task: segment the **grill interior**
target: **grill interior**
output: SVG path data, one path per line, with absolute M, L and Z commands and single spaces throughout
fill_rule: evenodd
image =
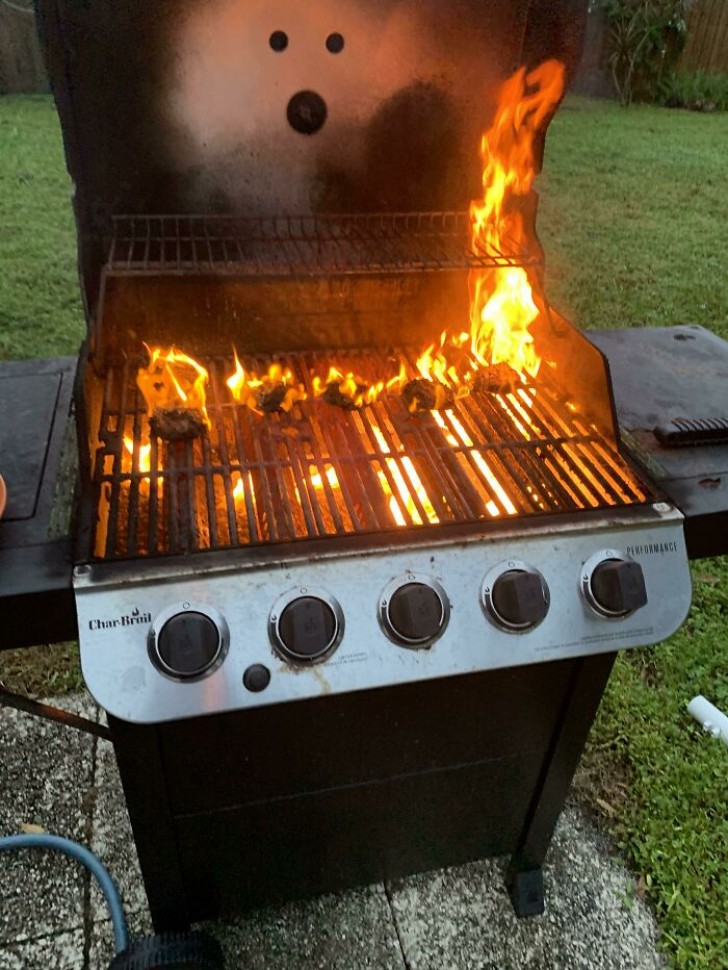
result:
M 93 553 L 99 558 L 147 557 L 332 536 L 381 532 L 398 528 L 493 521 L 505 518 L 637 504 L 647 500 L 646 492 L 611 441 L 569 400 L 544 378 L 508 394 L 472 393 L 445 411 L 409 413 L 398 393 L 385 394 L 359 411 L 347 411 L 312 397 L 312 373 L 325 373 L 331 355 L 320 353 L 276 355 L 306 388 L 309 397 L 286 413 L 259 415 L 232 400 L 224 379 L 234 370 L 230 356 L 202 360 L 209 372 L 207 404 L 212 429 L 197 440 L 173 443 L 149 435 L 148 416 L 130 364 L 108 370 L 105 378 L 93 478 L 98 513 Z M 391 358 L 368 351 L 347 354 L 344 362 L 359 374 L 384 373 Z M 272 357 L 245 358 L 250 367 L 266 371 Z M 414 355 L 399 351 L 415 377 Z

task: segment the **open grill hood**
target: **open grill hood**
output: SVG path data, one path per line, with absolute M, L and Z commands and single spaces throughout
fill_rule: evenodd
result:
M 332 212 L 464 210 L 479 191 L 478 138 L 490 121 L 499 83 L 519 65 L 534 66 L 548 58 L 558 58 L 571 74 L 578 63 L 588 4 L 586 0 L 490 2 L 479 0 L 341 0 L 303 4 L 300 0 L 284 0 L 274 5 L 258 0 L 39 0 L 37 10 L 46 61 L 62 125 L 68 165 L 74 183 L 82 281 L 88 313 L 94 316 L 113 213 L 232 213 L 253 217 Z M 299 91 L 316 91 L 327 105 L 326 124 L 311 138 L 293 130 L 286 118 L 289 99 Z M 284 51 L 273 51 L 269 40 L 274 31 L 285 31 L 288 43 Z M 334 33 L 343 36 L 344 50 L 334 55 L 325 42 Z

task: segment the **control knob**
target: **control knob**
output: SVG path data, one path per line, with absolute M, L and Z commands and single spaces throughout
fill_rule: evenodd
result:
M 483 602 L 488 616 L 496 625 L 509 631 L 522 632 L 532 629 L 544 620 L 548 612 L 550 599 L 547 585 L 541 573 L 533 567 L 523 562 L 511 562 L 500 565 L 488 573 L 483 584 Z
M 206 607 L 186 607 L 166 610 L 155 619 L 149 637 L 149 647 L 152 660 L 160 670 L 170 676 L 180 679 L 196 679 L 213 671 L 222 661 L 227 644 L 227 628 L 223 619 L 215 612 Z
M 439 583 L 429 578 L 410 575 L 404 578 L 400 577 L 392 581 L 383 592 L 380 602 L 380 620 L 387 636 L 397 644 L 410 647 L 422 647 L 430 645 L 443 633 L 449 618 L 449 605 L 446 594 Z
M 325 658 L 337 647 L 343 635 L 344 624 L 342 611 L 337 601 L 324 592 L 304 588 L 288 593 L 277 602 L 269 617 L 269 635 L 274 648 L 287 659 L 297 663 L 311 663 Z
M 631 559 L 612 553 L 598 557 L 599 561 L 586 571 L 583 586 L 586 599 L 594 610 L 602 615 L 610 617 L 625 617 L 647 604 L 647 596 L 643 570 L 639 563 Z

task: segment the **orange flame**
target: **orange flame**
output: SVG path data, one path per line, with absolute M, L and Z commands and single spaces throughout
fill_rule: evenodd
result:
M 419 511 L 414 496 L 418 500 L 428 523 L 437 524 L 439 519 L 422 482 L 417 473 L 414 464 L 409 457 L 402 455 L 398 461 L 391 457 L 386 458 L 386 464 L 396 488 L 397 495 L 393 492 L 387 475 L 382 469 L 377 472 L 380 485 L 385 494 L 389 496 L 389 510 L 397 526 L 403 527 L 409 524 L 402 511 L 402 505 L 409 516 L 411 521 L 418 525 L 425 524 Z M 388 455 L 392 453 L 380 428 L 372 423 L 372 428 L 380 451 Z M 404 471 L 407 477 L 406 481 Z
M 309 478 L 312 485 L 317 489 L 323 489 L 324 486 L 321 474 L 317 471 L 316 467 L 312 465 L 309 470 L 310 471 Z M 340 488 L 338 478 L 333 467 L 328 466 L 325 471 L 325 476 L 328 483 L 332 489 L 336 489 Z
M 246 372 L 238 357 L 234 347 L 235 370 L 226 381 L 234 400 L 259 413 L 261 400 L 264 394 L 273 392 L 278 388 L 285 388 L 281 399 L 277 404 L 275 409 L 288 412 L 296 401 L 304 400 L 306 396 L 303 387 L 295 382 L 293 372 L 277 363 L 271 364 L 266 374 L 260 376 L 253 372 Z
M 150 347 L 145 344 L 149 357 L 149 363 L 146 368 L 140 368 L 137 373 L 136 382 L 145 400 L 150 417 L 156 408 L 167 409 L 183 407 L 199 411 L 208 427 L 211 426 L 206 407 L 206 387 L 209 375 L 207 370 L 190 356 L 178 350 L 173 346 L 166 351 L 159 347 Z
M 508 252 L 516 245 L 522 247 L 529 241 L 520 201 L 530 193 L 536 173 L 535 136 L 561 97 L 564 83 L 564 68 L 560 62 L 551 59 L 529 73 L 522 67 L 503 86 L 494 122 L 481 140 L 481 156 L 483 160 L 483 198 L 470 204 L 472 252 Z M 494 269 L 472 271 L 470 275 L 471 305 L 470 309 L 472 354 L 480 364 L 506 362 L 517 371 L 536 375 L 540 362 L 529 328 L 539 315 L 528 276 L 523 267 L 501 267 Z
M 330 384 L 337 384 L 341 395 L 350 398 L 354 407 L 360 408 L 377 400 L 385 386 L 384 381 L 378 381 L 371 385 L 350 371 L 345 374 L 335 366 L 331 366 L 325 380 L 316 375 L 313 379 L 314 398 L 324 396 Z
M 138 471 L 142 474 L 148 474 L 151 469 L 151 443 L 140 443 L 138 447 Z M 123 445 L 133 461 L 134 451 L 134 441 L 132 437 L 125 434 L 123 438 Z

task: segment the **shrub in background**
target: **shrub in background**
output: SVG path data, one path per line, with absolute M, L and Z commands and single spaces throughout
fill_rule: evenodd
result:
M 661 81 L 659 87 L 658 102 L 666 107 L 677 108 L 686 108 L 699 111 L 728 110 L 728 74 L 710 74 L 699 70 L 694 72 L 673 72 Z
M 652 101 L 657 97 L 661 80 L 675 65 L 684 45 L 687 28 L 686 16 L 692 0 L 594 0 L 593 6 L 603 12 L 608 26 L 608 59 L 619 103 L 626 107 L 635 99 Z

